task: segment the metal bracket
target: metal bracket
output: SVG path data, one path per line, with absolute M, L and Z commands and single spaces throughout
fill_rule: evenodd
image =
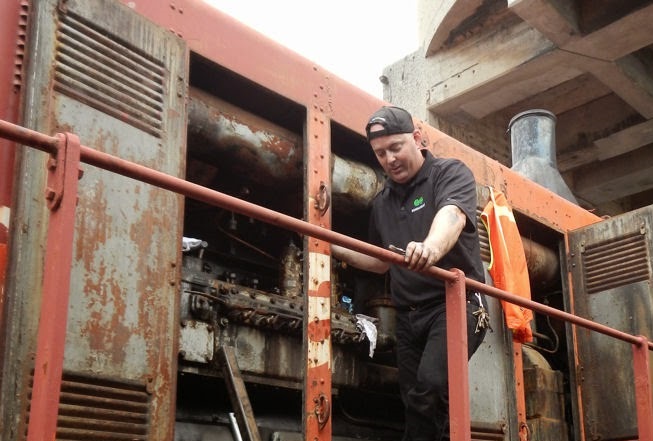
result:
M 330 206 L 330 193 L 327 186 L 325 182 L 321 181 L 317 196 L 316 197 L 315 208 L 320 211 L 320 217 L 324 216 L 326 212 Z
M 321 393 L 318 398 L 314 398 L 315 407 L 314 412 L 317 418 L 318 426 L 319 430 L 322 430 L 325 426 L 330 417 L 331 408 L 330 407 L 330 403 L 328 399 L 325 395 Z
M 45 194 L 48 208 L 52 211 L 57 210 L 60 206 L 64 195 L 66 172 L 66 166 L 70 163 L 69 158 L 79 158 L 80 144 L 80 140 L 76 135 L 68 133 L 59 133 L 55 135 L 58 139 L 58 147 L 56 152 L 50 155 L 47 165 L 48 171 L 47 184 Z M 83 173 L 80 169 L 77 175 L 77 179 L 81 178 Z

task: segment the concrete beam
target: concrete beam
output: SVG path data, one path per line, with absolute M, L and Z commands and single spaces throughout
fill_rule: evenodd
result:
M 590 70 L 597 78 L 612 90 L 638 112 L 647 119 L 653 118 L 653 78 L 648 68 L 635 57 L 631 55 L 622 58 L 616 62 L 602 63 L 598 63 Z
M 578 18 L 574 9 L 568 6 L 569 2 L 562 3 L 554 0 L 508 0 L 507 4 L 509 9 L 511 10 L 553 42 L 556 46 L 561 47 L 571 42 L 580 38 L 578 22 Z
M 420 7 L 420 13 L 430 13 L 431 17 L 424 30 L 420 29 L 420 35 L 425 35 L 428 37 L 423 42 L 422 46 L 426 48 L 425 55 L 429 56 L 436 52 L 447 40 L 452 31 L 456 28 L 466 19 L 473 14 L 476 9 L 481 6 L 483 0 L 467 0 L 463 1 L 453 0 L 443 0 L 439 2 L 424 2 L 428 8 Z M 433 8 L 433 3 L 437 6 Z
M 446 112 L 455 110 L 460 104 L 480 97 L 497 87 L 494 83 L 489 87 L 483 88 L 497 79 L 508 85 L 511 79 L 505 80 L 510 75 L 515 75 L 527 66 L 531 68 L 523 75 L 524 79 L 533 74 L 533 68 L 530 62 L 541 58 L 545 61 L 538 61 L 548 68 L 556 64 L 556 60 L 550 60 L 547 56 L 555 48 L 549 40 L 525 23 L 520 23 L 500 30 L 488 37 L 468 41 L 458 47 L 438 53 L 427 59 L 429 78 L 436 78 L 437 82 L 428 87 L 427 106 L 433 110 Z M 515 103 L 526 96 L 515 97 Z

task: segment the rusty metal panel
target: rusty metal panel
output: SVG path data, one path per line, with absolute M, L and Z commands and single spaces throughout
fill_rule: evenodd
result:
M 653 214 L 653 205 L 574 231 L 569 234 L 568 256 L 571 279 L 573 313 L 634 335 L 653 336 L 653 319 L 650 313 L 653 308 L 653 299 L 651 262 Z M 582 427 L 588 439 L 616 440 L 637 438 L 637 432 L 632 349 L 628 344 L 603 335 L 576 328 L 575 337 L 578 351 L 575 363 L 575 383 L 580 392 L 578 402 L 579 414 L 583 415 Z
M 142 392 L 142 412 L 149 429 L 135 428 L 139 439 L 172 440 L 178 342 L 178 280 L 183 202 L 181 196 L 89 166 L 83 166 L 84 175 L 79 184 L 64 368 L 72 376 L 83 376 L 90 385 L 88 408 L 93 408 L 93 387 L 101 387 L 109 377 L 114 388 L 135 388 Z M 31 37 L 32 64 L 28 76 L 25 124 L 47 134 L 65 130 L 78 134 L 85 145 L 178 177 L 184 177 L 185 159 L 187 50 L 183 42 L 168 31 L 151 24 L 124 5 L 114 1 L 51 0 L 37 3 L 33 17 L 39 28 Z M 16 230 L 8 287 L 12 298 L 10 332 L 12 362 L 2 374 L 11 378 L 12 390 L 3 390 L 3 421 L 11 421 L 3 431 L 2 439 L 17 439 L 27 417 L 28 388 L 40 298 L 41 267 L 47 211 L 43 195 L 46 155 L 36 151 L 21 154 L 16 217 L 20 229 Z M 60 414 L 59 427 L 83 427 L 76 436 L 91 438 L 107 424 L 93 425 L 93 410 L 86 420 L 78 415 L 71 418 Z

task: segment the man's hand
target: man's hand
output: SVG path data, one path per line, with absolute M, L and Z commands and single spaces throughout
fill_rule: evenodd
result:
M 406 248 L 406 252 L 404 261 L 408 263 L 408 268 L 417 271 L 424 271 L 437 262 L 440 256 L 438 250 L 424 242 L 409 242 Z
M 464 227 L 467 219 L 461 209 L 454 205 L 445 205 L 436 213 L 427 237 L 421 242 L 409 242 L 406 247 L 405 262 L 408 263 L 408 268 L 417 271 L 424 271 L 444 257 L 453 247 Z

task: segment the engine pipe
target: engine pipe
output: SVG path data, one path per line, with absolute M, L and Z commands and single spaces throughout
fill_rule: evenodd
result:
M 302 178 L 303 163 L 302 138 L 298 135 L 230 104 L 192 88 L 188 109 L 188 137 L 194 144 L 194 151 L 209 163 L 216 158 L 216 151 L 220 153 L 220 162 L 227 161 L 234 172 L 240 176 L 245 176 L 253 182 L 267 184 L 272 180 L 281 184 Z M 364 164 L 344 159 L 332 154 L 331 166 L 332 184 L 332 196 L 339 206 L 367 207 L 383 185 L 383 178 L 380 172 Z

